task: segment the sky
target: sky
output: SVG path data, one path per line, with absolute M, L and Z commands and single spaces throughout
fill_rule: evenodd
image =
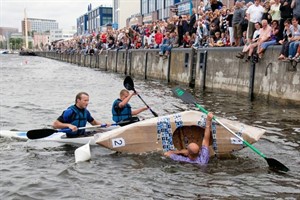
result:
M 101 5 L 111 7 L 113 0 L 0 0 L 0 27 L 5 27 L 18 28 L 21 33 L 21 22 L 24 18 L 24 9 L 26 9 L 27 17 L 29 18 L 33 18 L 50 19 L 55 20 L 59 23 L 59 28 L 69 29 L 73 26 L 77 27 L 76 26 L 76 19 L 80 16 L 87 12 L 88 5 L 91 3 L 93 9 Z

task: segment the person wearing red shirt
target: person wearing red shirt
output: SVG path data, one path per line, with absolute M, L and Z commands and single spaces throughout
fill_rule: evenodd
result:
M 161 44 L 163 39 L 163 35 L 159 29 L 158 30 L 157 28 L 156 33 L 154 37 L 155 42 L 155 46 L 153 47 L 158 48 L 159 48 L 160 44 Z

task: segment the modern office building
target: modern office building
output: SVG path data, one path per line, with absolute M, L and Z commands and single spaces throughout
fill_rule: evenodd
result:
M 88 12 L 77 18 L 77 31 L 78 35 L 89 33 L 102 31 L 102 30 L 107 24 L 111 25 L 113 21 L 112 8 L 110 7 L 102 6 L 102 5 L 96 8 L 97 9 L 92 9 L 92 5 L 88 5 Z
M 141 5 L 141 0 L 113 0 L 113 11 L 114 19 L 113 21 L 114 23 L 117 28 L 122 28 L 127 26 L 126 20 L 132 16 L 133 15 L 139 15 L 140 17 Z M 135 21 L 138 22 L 138 20 Z
M 54 29 L 58 29 L 58 22 L 57 24 L 56 20 L 44 19 L 31 18 L 27 18 L 27 29 L 29 33 L 35 32 L 40 33 L 46 32 Z M 25 34 L 25 22 L 26 21 L 22 20 L 22 32 L 24 36 Z

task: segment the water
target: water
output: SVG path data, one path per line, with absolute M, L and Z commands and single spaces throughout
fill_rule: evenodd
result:
M 299 139 L 300 129 L 300 108 L 292 105 L 285 106 L 267 103 L 262 100 L 251 102 L 246 98 L 218 91 L 206 92 L 195 91 L 198 102 L 217 115 L 266 129 L 266 133 L 263 137 L 255 146 L 268 156 L 276 159 L 283 163 L 292 170 L 286 174 L 275 173 L 269 170 L 266 161 L 247 148 L 237 153 L 233 159 L 221 160 L 211 160 L 207 167 L 200 167 L 188 164 L 182 164 L 171 161 L 156 153 L 137 155 L 116 153 L 98 146 L 92 147 L 92 161 L 75 164 L 74 151 L 78 146 L 49 143 L 27 142 L 4 138 L 0 138 L 0 193 L 1 199 L 143 199 L 300 199 L 300 143 Z M 1 55 L 1 78 L 0 82 L 1 114 L 0 121 L 2 130 L 26 130 L 50 127 L 52 122 L 60 115 L 63 110 L 74 102 L 76 93 L 84 90 L 90 94 L 90 100 L 89 109 L 94 117 L 104 122 L 111 122 L 111 104 L 118 95 L 123 86 L 124 75 L 111 73 L 37 57 L 22 57 L 15 55 Z M 157 81 L 147 81 L 134 78 L 135 88 L 152 109 L 160 115 L 168 114 L 190 109 L 197 109 L 192 105 L 188 105 L 172 95 L 171 86 Z M 137 108 L 144 104 L 135 96 L 130 103 Z M 151 112 L 144 112 L 140 117 L 147 118 L 153 117 Z

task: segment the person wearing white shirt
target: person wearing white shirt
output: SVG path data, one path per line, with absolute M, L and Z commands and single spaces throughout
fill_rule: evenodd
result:
M 269 12 L 272 17 L 272 21 L 275 20 L 280 21 L 281 17 L 281 13 L 280 8 L 281 2 L 280 4 L 279 0 L 274 0 L 274 3 L 272 4 Z
M 246 11 L 246 15 L 248 20 L 248 27 L 247 34 L 247 38 L 252 38 L 253 34 L 255 30 L 255 28 L 254 26 L 256 22 L 261 22 L 263 14 L 265 11 L 265 10 L 260 4 L 261 0 L 255 0 L 254 4 L 249 7 Z

